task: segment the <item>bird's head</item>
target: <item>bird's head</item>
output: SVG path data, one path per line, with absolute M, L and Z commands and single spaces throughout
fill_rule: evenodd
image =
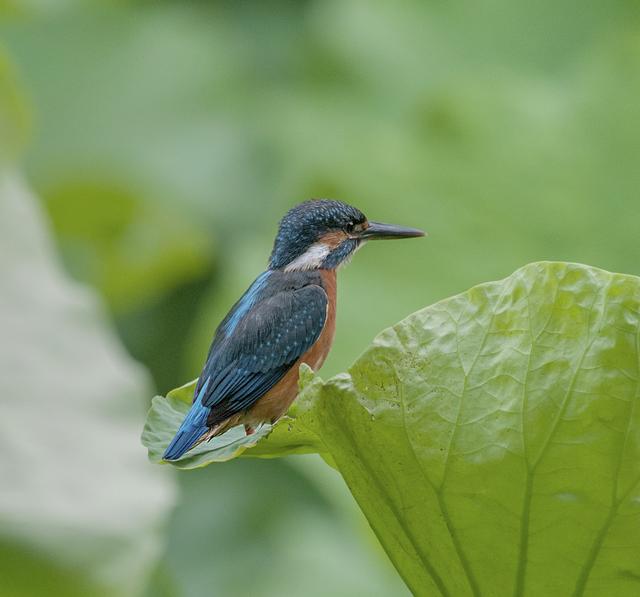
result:
M 310 200 L 295 206 L 281 220 L 269 264 L 270 269 L 281 269 L 287 271 L 300 271 L 316 269 L 335 269 L 347 261 L 360 246 L 367 240 L 408 238 L 425 236 L 421 230 L 376 222 L 368 221 L 364 214 L 354 207 L 335 200 Z

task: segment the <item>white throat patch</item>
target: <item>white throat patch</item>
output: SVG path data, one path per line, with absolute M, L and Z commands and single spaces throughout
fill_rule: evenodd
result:
M 321 242 L 316 242 L 304 253 L 295 259 L 285 267 L 284 271 L 286 272 L 311 270 L 319 267 L 331 251 L 331 246 Z

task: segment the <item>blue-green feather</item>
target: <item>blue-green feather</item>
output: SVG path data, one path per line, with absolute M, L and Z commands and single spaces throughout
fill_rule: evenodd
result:
M 249 408 L 270 390 L 313 345 L 319 337 L 325 324 L 328 299 L 318 272 L 288 272 L 270 270 L 259 276 L 219 326 L 195 391 L 192 407 L 164 456 L 168 460 L 178 459 L 187 451 L 212 427 Z

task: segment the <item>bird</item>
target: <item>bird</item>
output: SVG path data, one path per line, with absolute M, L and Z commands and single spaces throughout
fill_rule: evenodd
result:
M 274 424 L 289 408 L 297 396 L 299 368 L 303 362 L 316 372 L 325 361 L 334 339 L 336 319 L 337 270 L 349 261 L 356 251 L 370 240 L 420 237 L 426 235 L 422 230 L 371 221 L 357 208 L 334 199 L 314 199 L 300 203 L 289 210 L 280 222 L 266 271 L 259 275 L 218 326 L 201 373 L 195 386 L 192 404 L 181 425 L 163 455 L 164 461 L 175 461 L 200 443 L 211 439 L 238 425 L 244 425 L 245 435 L 251 435 L 263 423 Z

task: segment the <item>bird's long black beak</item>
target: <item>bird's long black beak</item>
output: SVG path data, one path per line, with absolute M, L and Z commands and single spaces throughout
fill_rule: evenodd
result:
M 369 226 L 360 233 L 359 237 L 364 240 L 397 239 L 420 237 L 425 236 L 425 232 L 419 229 L 377 222 L 370 221 Z

